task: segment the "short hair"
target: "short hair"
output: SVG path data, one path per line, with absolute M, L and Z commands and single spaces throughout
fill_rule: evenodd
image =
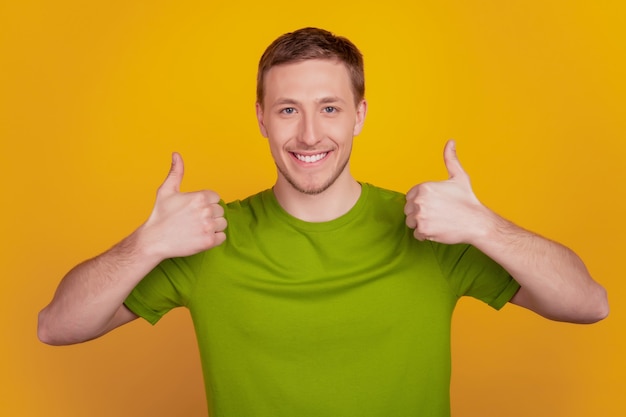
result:
M 312 27 L 307 27 L 282 35 L 269 45 L 260 59 L 257 76 L 257 101 L 262 107 L 264 96 L 264 82 L 265 74 L 274 66 L 283 64 L 299 62 L 311 59 L 320 59 L 337 60 L 345 65 L 349 72 L 352 84 L 352 88 L 356 104 L 364 98 L 365 88 L 363 56 L 357 47 L 345 37 L 337 36 L 326 30 Z

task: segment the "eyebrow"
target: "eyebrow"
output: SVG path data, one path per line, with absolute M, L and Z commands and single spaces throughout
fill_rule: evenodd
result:
M 327 96 L 314 100 L 317 104 L 342 103 L 345 101 L 337 96 Z M 289 105 L 298 105 L 302 103 L 292 98 L 280 98 L 274 102 L 272 106 Z
M 345 101 L 344 100 L 337 96 L 327 96 L 329 97 L 324 97 L 315 101 L 318 102 L 316 103 L 323 104 L 335 103 L 339 102 L 343 103 Z

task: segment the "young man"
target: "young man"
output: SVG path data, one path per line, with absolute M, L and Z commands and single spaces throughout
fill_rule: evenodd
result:
M 95 338 L 140 316 L 154 324 L 173 307 L 186 306 L 191 312 L 199 343 L 211 416 L 449 416 L 450 321 L 458 297 L 470 295 L 498 309 L 510 301 L 554 320 L 588 323 L 602 319 L 609 313 L 605 290 L 591 278 L 581 260 L 569 249 L 515 226 L 483 206 L 475 196 L 451 141 L 445 145 L 444 158 L 449 180 L 416 185 L 406 196 L 356 181 L 348 169 L 353 138 L 360 133 L 367 112 L 361 52 L 350 42 L 321 29 L 307 28 L 281 36 L 268 47 L 259 64 L 256 113 L 261 133 L 266 137 L 277 168 L 275 187 L 241 201 L 223 204 L 213 191 L 180 193 L 184 162 L 174 153 L 170 173 L 159 189 L 152 216 L 133 233 L 106 253 L 76 266 L 62 281 L 51 303 L 40 313 L 39 338 L 49 344 L 69 344 Z

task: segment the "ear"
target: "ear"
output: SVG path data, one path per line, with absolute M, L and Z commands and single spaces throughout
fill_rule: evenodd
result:
M 258 123 L 262 136 L 266 138 L 268 137 L 267 131 L 264 124 L 263 118 L 264 112 L 262 106 L 259 102 L 256 102 L 256 114 Z
M 355 127 L 354 125 L 353 135 L 356 136 L 360 133 L 362 129 L 364 124 L 367 111 L 367 103 L 364 98 L 357 106 L 356 110 Z

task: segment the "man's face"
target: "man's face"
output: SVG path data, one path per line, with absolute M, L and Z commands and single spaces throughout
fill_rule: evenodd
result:
M 257 103 L 257 116 L 261 132 L 268 139 L 272 155 L 278 170 L 277 187 L 285 187 L 289 185 L 300 192 L 308 194 L 317 194 L 326 190 L 339 179 L 346 179 L 350 176 L 348 164 L 354 136 L 360 133 L 366 113 L 366 102 L 363 100 L 356 105 L 347 68 L 340 61 L 315 59 L 275 66 L 266 73 L 264 80 L 265 94 L 263 106 Z

